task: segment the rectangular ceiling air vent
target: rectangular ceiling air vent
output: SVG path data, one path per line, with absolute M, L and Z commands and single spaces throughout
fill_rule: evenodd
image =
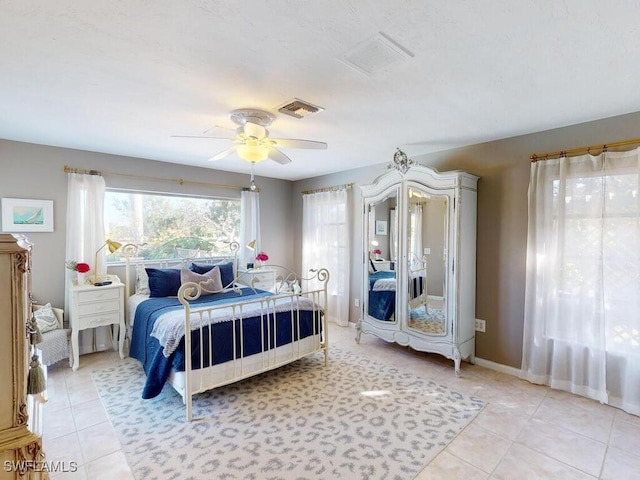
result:
M 368 76 L 382 70 L 391 65 L 412 57 L 414 55 L 382 32 L 378 32 L 374 37 L 357 45 L 349 51 L 339 60 L 359 72 Z
M 299 119 L 303 118 L 310 115 L 324 110 L 324 108 L 313 105 L 309 103 L 296 98 L 292 100 L 287 102 L 283 105 L 278 108 L 279 112 L 292 116 Z

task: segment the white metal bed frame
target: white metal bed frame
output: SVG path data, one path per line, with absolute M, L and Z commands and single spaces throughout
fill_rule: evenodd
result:
M 330 273 L 325 269 L 311 270 L 311 277 L 303 277 L 281 266 L 268 265 L 278 270 L 277 285 L 273 296 L 213 306 L 193 305 L 189 303 L 202 295 L 202 285 L 192 282 L 183 284 L 178 292 L 178 299 L 184 307 L 185 332 L 191 332 L 193 319 L 211 318 L 217 310 L 231 309 L 234 317 L 240 319 L 247 308 L 258 308 L 260 313 L 262 344 L 261 351 L 245 358 L 242 351 L 236 351 L 236 344 L 244 345 L 244 335 L 242 321 L 237 329 L 233 320 L 233 360 L 199 369 L 192 369 L 192 353 L 194 349 L 190 334 L 185 334 L 185 372 L 171 372 L 168 382 L 182 397 L 186 408 L 187 422 L 193 419 L 193 395 L 236 382 L 282 366 L 312 354 L 323 352 L 325 367 L 328 363 L 328 339 L 327 316 L 322 314 L 327 305 L 327 285 Z M 264 337 L 272 338 L 269 321 L 265 332 L 263 318 L 269 315 L 275 316 L 277 302 L 290 302 L 288 310 L 291 318 L 292 342 L 281 346 L 265 344 Z M 300 298 L 308 298 L 314 304 L 311 310 L 313 334 L 303 339 L 299 339 L 300 325 Z M 194 330 L 199 330 L 199 339 L 200 365 L 204 364 L 204 339 L 208 338 L 208 359 L 214 358 L 212 350 L 214 329 L 210 328 L 205 332 L 207 322 L 197 321 Z M 126 245 L 125 252 L 127 260 L 126 275 L 128 286 L 130 273 L 129 255 L 137 249 L 135 245 Z M 184 258 L 187 262 L 212 263 L 226 258 L 211 259 L 199 258 Z M 239 245 L 233 243 L 230 248 L 234 254 L 234 273 L 237 263 L 235 256 Z M 246 277 L 246 272 L 235 275 L 234 285 Z M 277 323 L 273 321 L 273 339 L 277 338 Z M 301 284 L 317 286 L 304 290 L 300 289 Z M 298 340 L 293 340 L 295 330 L 298 334 Z

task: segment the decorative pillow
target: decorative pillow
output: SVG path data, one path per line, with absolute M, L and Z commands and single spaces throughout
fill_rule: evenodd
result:
M 164 269 L 146 268 L 145 270 L 148 276 L 150 293 L 150 297 L 163 297 L 176 296 L 181 284 L 180 269 Z
M 136 264 L 136 283 L 135 294 L 150 295 L 149 278 L 147 273 L 143 264 Z
M 218 264 L 210 265 L 202 265 L 191 263 L 189 269 L 194 272 L 201 274 L 208 272 L 216 266 L 220 269 L 220 272 L 222 284 L 224 288 L 231 286 L 234 280 L 234 275 L 233 262 L 223 262 Z
M 39 309 L 34 311 L 34 316 L 36 320 L 37 326 L 41 333 L 44 333 L 60 328 L 58 321 L 51 307 L 50 303 L 48 303 Z
M 180 272 L 181 278 L 181 285 L 190 282 L 200 283 L 202 288 L 202 295 L 206 295 L 219 292 L 223 290 L 221 279 L 220 269 L 216 266 L 204 274 L 200 274 L 183 267 Z

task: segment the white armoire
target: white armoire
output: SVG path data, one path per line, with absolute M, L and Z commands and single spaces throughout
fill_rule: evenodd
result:
M 454 361 L 456 375 L 460 374 L 460 360 L 474 361 L 475 346 L 476 222 L 478 177 L 462 171 L 441 172 L 416 164 L 399 150 L 388 172 L 375 179 L 372 184 L 362 187 L 363 211 L 363 310 L 357 326 L 357 342 L 363 333 L 371 333 L 387 341 L 410 347 L 419 351 L 438 353 Z
M 44 457 L 40 436 L 30 431 L 27 425 L 28 420 L 27 401 L 27 376 L 30 353 L 30 345 L 27 333 L 27 324 L 31 316 L 31 305 L 29 293 L 30 285 L 31 247 L 26 238 L 18 235 L 0 234 L 0 313 L 0 320 L 3 332 L 0 336 L 0 479 L 40 480 L 49 478 L 48 471 L 43 466 Z

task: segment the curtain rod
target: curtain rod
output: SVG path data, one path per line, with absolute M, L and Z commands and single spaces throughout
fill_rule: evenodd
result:
M 244 188 L 240 186 L 227 185 L 181 179 L 174 179 L 148 176 L 133 174 L 128 174 L 109 172 L 103 172 L 95 170 L 78 169 L 64 165 L 64 173 L 71 173 L 93 175 L 110 175 L 158 181 L 165 181 L 176 182 L 181 185 L 187 184 L 213 187 L 237 190 L 241 190 Z
M 613 143 L 582 147 L 560 151 L 532 154 L 530 157 L 531 161 L 535 162 L 539 160 L 546 160 L 552 157 L 559 157 L 581 153 L 589 153 L 593 150 L 601 150 L 605 153 L 608 148 L 612 148 L 637 144 L 640 144 L 640 138 L 631 140 L 616 142 Z
M 304 195 L 317 193 L 335 191 L 342 190 L 346 189 L 347 190 L 352 188 L 354 184 L 352 181 L 351 183 L 334 186 L 315 189 L 313 190 L 305 190 L 301 192 L 303 196 Z

